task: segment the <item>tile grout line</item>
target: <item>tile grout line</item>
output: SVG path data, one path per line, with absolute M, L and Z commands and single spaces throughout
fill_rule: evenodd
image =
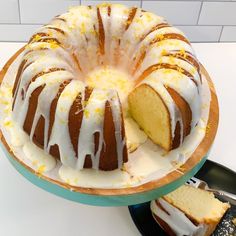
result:
M 21 23 L 21 15 L 20 4 L 20 0 L 18 0 L 18 6 L 19 20 L 20 25 Z
M 203 0 L 201 0 L 201 3 L 198 16 L 197 20 L 197 24 L 195 25 L 198 25 L 200 18 L 201 13 L 203 5 Z
M 223 31 L 224 26 L 223 25 L 219 36 L 218 42 L 220 42 Z

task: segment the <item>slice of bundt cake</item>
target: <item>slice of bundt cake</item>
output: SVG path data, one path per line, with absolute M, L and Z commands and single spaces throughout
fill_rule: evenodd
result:
M 170 235 L 177 236 L 190 235 L 203 236 L 207 236 L 211 235 L 225 213 L 230 206 L 228 203 L 223 203 L 216 198 L 213 193 L 200 189 L 189 186 L 184 185 L 160 199 L 155 200 L 151 202 L 151 210 L 154 218 L 161 227 Z

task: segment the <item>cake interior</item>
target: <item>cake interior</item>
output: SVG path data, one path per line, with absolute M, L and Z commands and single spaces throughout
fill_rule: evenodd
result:
M 228 209 L 229 205 L 228 203 L 223 203 L 216 198 L 213 193 L 198 188 L 194 188 L 190 186 L 183 185 L 179 188 L 165 196 L 164 197 L 165 200 L 173 205 L 182 211 L 195 222 L 200 223 L 205 223 L 213 221 L 218 222 L 221 218 L 227 209 Z
M 154 218 L 161 227 L 169 234 L 174 236 L 177 235 L 189 235 L 210 236 L 214 231 L 217 225 L 227 210 L 231 206 L 227 203 L 224 203 L 215 198 L 214 194 L 208 191 L 190 186 L 187 185 L 183 185 L 172 192 L 159 199 L 151 201 L 151 210 L 153 214 Z
M 129 96 L 129 105 L 132 116 L 134 119 L 154 143 L 158 144 L 165 149 L 169 151 L 171 144 L 171 139 L 170 120 L 170 116 L 167 108 L 165 104 L 161 98 L 154 89 L 147 85 L 143 84 L 135 89 Z

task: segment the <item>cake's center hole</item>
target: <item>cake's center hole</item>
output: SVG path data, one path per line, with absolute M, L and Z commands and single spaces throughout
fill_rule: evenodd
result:
M 131 91 L 133 89 L 134 83 L 131 77 L 126 73 L 122 71 L 112 67 L 108 66 L 104 66 L 96 69 L 90 72 L 87 76 L 86 80 L 87 84 L 91 87 L 105 89 L 114 89 L 118 92 L 121 103 L 127 102 L 126 101 L 126 99 L 128 95 Z

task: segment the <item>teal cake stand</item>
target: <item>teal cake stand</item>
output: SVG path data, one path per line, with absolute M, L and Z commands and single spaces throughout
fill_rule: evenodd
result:
M 31 171 L 19 162 L 9 154 L 5 147 L 1 143 L 1 146 L 10 162 L 15 168 L 21 174 L 32 183 L 41 188 L 49 192 L 66 199 L 81 203 L 90 205 L 105 206 L 120 206 L 131 205 L 141 203 L 155 199 L 164 195 L 172 191 L 180 186 L 186 182 L 190 178 L 201 168 L 205 161 L 207 157 L 206 156 L 192 169 L 187 173 L 174 181 L 161 187 L 150 190 L 137 193 L 130 194 L 110 195 L 103 195 L 83 193 L 69 189 L 60 185 L 50 181 L 44 178 L 38 174 Z
M 211 80 L 203 66 L 201 68 L 202 72 L 208 80 L 211 91 L 211 102 L 208 122 L 208 126 L 205 137 L 192 155 L 185 164 L 170 173 L 161 179 L 154 180 L 139 186 L 117 189 L 107 189 L 85 188 L 71 186 L 63 182 L 49 178 L 35 171 L 24 163 L 16 156 L 12 152 L 1 131 L 0 132 L 0 138 L 1 140 L 0 145 L 9 161 L 15 168 L 15 169 L 31 182 L 37 186 L 51 193 L 69 200 L 85 204 L 100 206 L 124 206 L 142 203 L 158 198 L 172 191 L 185 183 L 190 178 L 197 173 L 197 172 L 203 165 L 207 158 L 209 150 L 214 140 L 218 125 L 219 113 L 217 97 Z M 0 82 L 2 81 L 9 67 L 21 51 L 19 51 L 7 62 L 0 74 Z

